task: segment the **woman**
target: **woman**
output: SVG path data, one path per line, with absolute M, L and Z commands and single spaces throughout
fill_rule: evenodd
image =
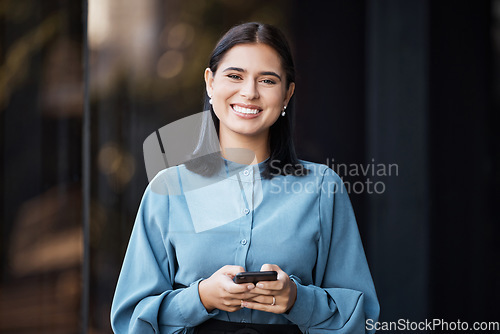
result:
M 327 166 L 297 159 L 292 142 L 292 124 L 293 108 L 289 107 L 295 89 L 294 66 L 289 47 L 282 33 L 276 27 L 253 22 L 235 26 L 224 35 L 215 48 L 205 73 L 206 88 L 211 107 L 205 115 L 214 122 L 221 153 L 194 154 L 192 161 L 161 171 L 147 188 L 141 203 L 117 286 L 111 314 L 112 325 L 115 333 L 191 333 L 260 333 L 365 333 L 365 319 L 378 319 L 379 306 L 348 196 L 340 178 Z M 277 281 L 237 284 L 232 280 L 239 271 L 273 271 L 278 273 Z M 212 145 L 206 121 L 198 148 Z M 250 158 L 241 152 L 252 152 Z

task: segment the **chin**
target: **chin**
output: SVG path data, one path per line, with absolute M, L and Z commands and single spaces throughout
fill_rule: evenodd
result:
M 241 135 L 252 136 L 260 135 L 258 134 L 263 132 L 255 129 L 252 129 L 241 127 L 242 128 L 238 128 L 232 129 L 232 131 Z

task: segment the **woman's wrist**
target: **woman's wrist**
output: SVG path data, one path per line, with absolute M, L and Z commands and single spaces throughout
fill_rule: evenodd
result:
M 296 301 L 297 293 L 297 287 L 295 281 L 292 279 L 290 279 L 291 285 L 290 290 L 291 288 L 290 299 L 291 303 L 289 303 L 287 310 L 283 313 L 288 314 L 293 307 Z
M 215 308 L 211 306 L 209 302 L 209 298 L 207 298 L 207 283 L 208 283 L 206 279 L 204 279 L 200 281 L 198 285 L 198 290 L 201 302 L 205 308 L 209 313 L 213 311 Z

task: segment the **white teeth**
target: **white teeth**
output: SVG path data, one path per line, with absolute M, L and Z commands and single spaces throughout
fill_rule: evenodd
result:
M 249 109 L 241 107 L 237 105 L 234 105 L 232 106 L 235 111 L 246 114 L 256 114 L 261 110 L 255 109 Z

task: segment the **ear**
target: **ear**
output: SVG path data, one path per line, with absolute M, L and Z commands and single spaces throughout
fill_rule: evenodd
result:
M 287 106 L 290 100 L 293 95 L 295 88 L 295 83 L 293 82 L 291 83 L 290 83 L 289 87 L 286 93 L 285 102 L 284 100 L 284 105 Z
M 206 68 L 204 73 L 204 77 L 206 85 L 206 91 L 208 95 L 209 96 L 213 96 L 213 82 L 214 80 L 212 70 L 211 72 L 210 68 Z

